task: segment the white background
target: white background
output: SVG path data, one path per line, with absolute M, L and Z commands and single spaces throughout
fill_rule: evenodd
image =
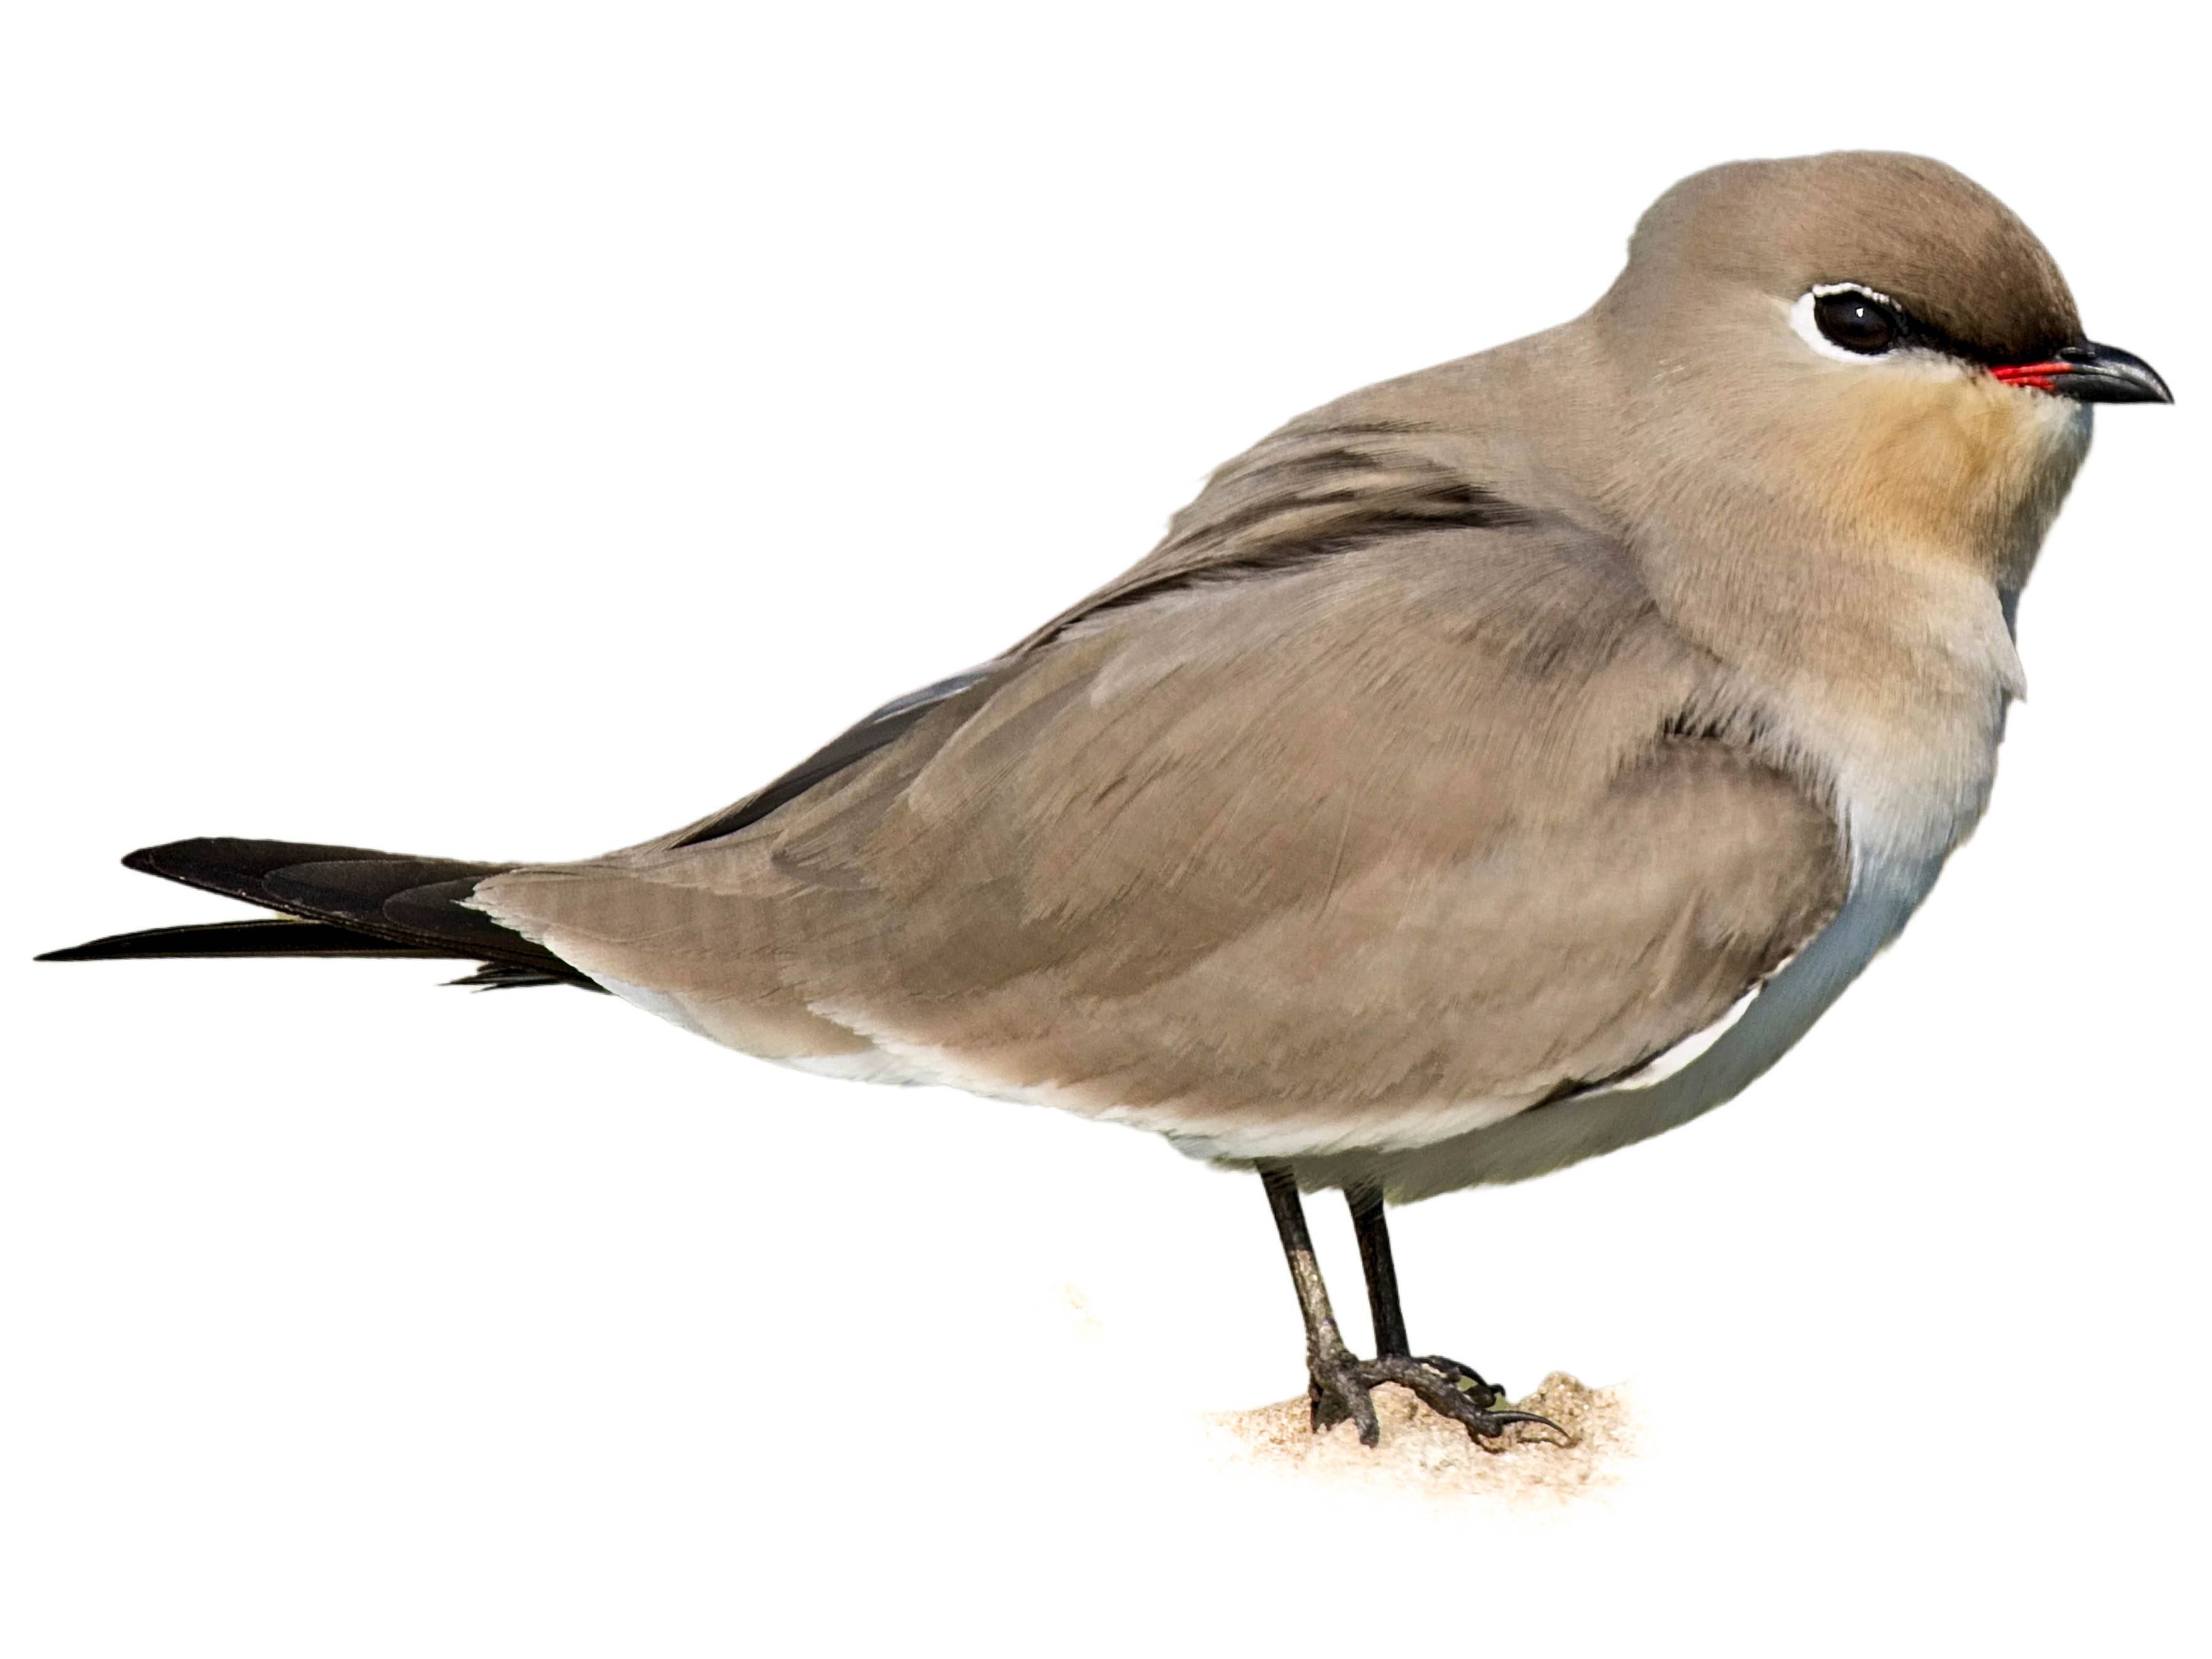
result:
M 21 1656 L 817 1652 L 1376 1649 L 1913 1653 L 2178 1650 L 2204 1551 L 2202 653 L 2206 264 L 2195 51 L 2118 8 L 1551 9 L 1506 23 L 1476 9 L 53 5 L 16 9 L 0 43 L 9 776 L 0 1316 L 0 1644 Z M 1200 1461 L 1191 1424 L 1301 1387 L 1297 1321 L 1256 1182 L 1205 1170 L 1148 1139 L 1030 1109 L 808 1079 L 711 1048 L 612 1001 L 551 991 L 470 997 L 407 963 L 27 965 L 33 950 L 228 910 L 115 867 L 130 847 L 197 833 L 289 836 L 459 856 L 579 856 L 664 829 L 750 789 L 878 701 L 981 659 L 1139 555 L 1216 460 L 1338 392 L 1561 321 L 1604 288 L 1637 212 L 1675 177 L 1721 159 L 1863 145 L 1925 150 L 1995 188 L 2057 251 L 2093 332 L 2156 362 L 2181 405 L 2111 410 L 2022 612 L 2033 700 L 2016 713 L 1993 815 L 1897 951 L 1750 1097 L 1674 1136 L 1528 1186 L 1437 1200 L 1397 1224 L 1414 1334 L 1526 1388 L 1554 1366 L 1638 1390 L 1651 1443 L 1628 1490 L 1551 1522 L 1240 1484 Z M 1344 1303 L 1359 1301 L 1347 1227 L 1333 1203 L 1316 1220 Z

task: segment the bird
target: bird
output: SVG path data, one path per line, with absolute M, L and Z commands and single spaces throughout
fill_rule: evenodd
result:
M 620 851 L 562 863 L 475 862 L 268 840 L 198 837 L 129 854 L 126 866 L 262 907 L 259 916 L 103 938 L 44 959 L 381 956 L 474 962 L 462 985 L 605 992 L 732 1049 L 805 1071 L 879 1083 L 948 1085 L 1154 1131 L 1196 1159 L 1260 1175 L 1304 1322 L 1310 1424 L 1378 1439 L 1373 1390 L 1395 1382 L 1486 1444 L 1528 1413 L 1471 1365 L 1413 1348 L 1400 1301 L 1387 1208 L 1451 1191 L 1535 1177 L 1673 1128 L 1732 1098 L 1766 1072 L 1901 931 L 1988 805 L 2008 704 L 2025 691 L 2015 631 L 2021 591 L 2089 444 L 2094 404 L 2172 401 L 2143 359 L 2088 339 L 2053 256 L 1996 196 L 1936 160 L 1867 150 L 1724 164 L 1682 179 L 1641 216 L 1617 280 L 1578 318 L 1533 336 L 1355 392 L 1297 417 L 1218 469 L 1143 559 L 991 659 L 883 705 L 782 775 L 694 823 Z M 1304 1195 L 1332 1190 L 1350 1206 L 1376 1350 L 1355 1356 L 1339 1326 L 1304 1219 Z

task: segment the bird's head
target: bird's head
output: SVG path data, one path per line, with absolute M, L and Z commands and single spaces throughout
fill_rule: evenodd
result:
M 1674 520 L 1720 508 L 1818 538 L 1969 562 L 2015 590 L 2086 450 L 2094 403 L 2172 401 L 2163 380 L 2138 356 L 2087 339 L 2057 264 L 2023 222 L 1990 193 L 1944 164 L 1902 154 L 1845 152 L 1785 161 L 1733 163 L 1691 176 L 1669 190 L 1642 217 L 1622 276 L 1591 314 L 1632 415 L 1638 513 Z

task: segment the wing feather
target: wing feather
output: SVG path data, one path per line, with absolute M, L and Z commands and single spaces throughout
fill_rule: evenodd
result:
M 783 1058 L 886 1055 L 902 1073 L 1130 1120 L 1247 1156 L 1426 1145 L 1633 1067 L 1712 1023 L 1835 915 L 1847 884 L 1841 834 L 1814 787 L 1718 734 L 1718 667 L 1665 625 L 1620 549 L 1556 519 L 1481 507 L 1482 523 L 1455 520 L 1430 481 L 1370 491 L 1368 513 L 1330 517 L 1326 536 L 1278 534 L 1263 493 L 1185 530 L 1237 520 L 1203 557 L 1103 591 L 980 678 L 915 708 L 894 733 L 744 822 L 580 866 L 513 872 L 483 884 L 477 902 L 615 988 L 640 988 L 720 1041 Z M 1285 512 L 1335 513 L 1312 467 L 1263 457 L 1303 496 Z

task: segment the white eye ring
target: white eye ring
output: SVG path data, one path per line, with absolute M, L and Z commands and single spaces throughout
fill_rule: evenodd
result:
M 1856 294 L 1896 313 L 1903 309 L 1888 295 L 1859 283 L 1815 284 L 1796 301 L 1790 313 L 1791 326 L 1799 337 L 1820 354 L 1833 360 L 1864 367 L 1894 361 L 1905 354 L 1897 349 L 1872 354 L 1851 352 L 1832 343 L 1821 333 L 1814 316 L 1814 304 L 1820 299 L 1841 293 Z

